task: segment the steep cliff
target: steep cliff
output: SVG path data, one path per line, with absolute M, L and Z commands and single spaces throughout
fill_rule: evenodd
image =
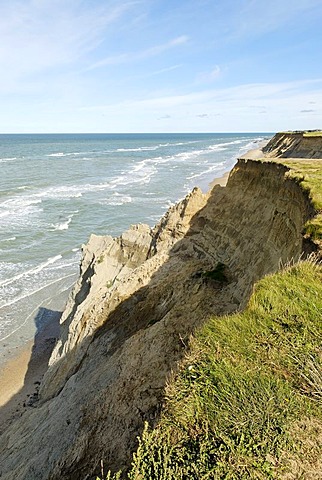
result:
M 239 160 L 231 173 L 226 188 L 217 186 L 206 196 L 196 189 L 185 199 L 171 209 L 154 229 L 141 225 L 135 226 L 118 238 L 92 236 L 83 250 L 81 273 L 62 318 L 61 335 L 42 386 L 39 406 L 27 413 L 2 435 L 0 442 L 1 473 L 4 480 L 83 479 L 94 477 L 102 460 L 113 469 L 127 467 L 145 420 L 152 424 L 158 419 L 167 379 L 183 356 L 191 333 L 213 314 L 221 315 L 239 310 L 245 307 L 255 281 L 293 259 L 297 260 L 303 252 L 302 226 L 315 212 L 310 200 L 297 181 L 289 176 L 287 166 L 253 161 Z
M 291 157 L 296 158 L 304 158 L 308 159 L 313 158 L 322 158 L 322 132 L 318 131 L 309 131 L 305 132 L 302 131 L 298 132 L 284 132 L 276 134 L 267 144 L 263 149 L 263 152 L 267 154 L 271 157 L 278 157 L 287 158 Z

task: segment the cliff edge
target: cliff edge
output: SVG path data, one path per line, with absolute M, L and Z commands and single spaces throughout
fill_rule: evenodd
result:
M 245 308 L 255 282 L 290 261 L 296 262 L 308 248 L 303 235 L 303 226 L 317 214 L 308 191 L 302 188 L 299 180 L 290 176 L 290 167 L 279 163 L 244 159 L 239 160 L 231 172 L 226 187 L 215 186 L 207 195 L 197 189 L 169 210 L 154 229 L 144 225 L 133 226 L 119 238 L 92 236 L 84 247 L 79 279 L 74 288 L 61 321 L 61 335 L 54 351 L 40 391 L 40 401 L 2 434 L 0 441 L 0 477 L 4 480 L 85 479 L 96 478 L 102 460 L 113 470 L 128 469 L 145 421 L 153 425 L 158 422 L 167 380 L 185 354 L 190 335 L 212 315 L 230 314 Z M 288 140 L 275 137 L 266 148 L 266 153 L 282 151 Z M 302 151 L 300 145 L 292 146 L 292 154 Z
M 267 144 L 263 149 L 263 153 L 270 157 L 276 157 L 287 158 L 291 157 L 295 158 L 316 159 L 322 159 L 322 132 L 318 130 L 313 130 L 311 131 L 282 132 L 275 135 Z

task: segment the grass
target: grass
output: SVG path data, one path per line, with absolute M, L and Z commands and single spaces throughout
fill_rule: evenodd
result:
M 291 170 L 287 173 L 290 177 L 295 179 L 300 185 L 304 192 L 308 193 L 313 206 L 317 212 L 322 209 L 322 159 L 314 159 L 288 158 L 272 158 L 272 159 L 263 157 L 255 161 L 266 163 L 267 162 L 279 163 L 287 166 Z
M 294 178 L 298 179 L 303 190 L 308 190 L 314 207 L 317 210 L 322 210 L 322 160 L 316 159 L 318 160 L 310 159 L 309 160 L 303 159 L 283 159 L 281 162 L 290 168 L 290 175 Z
M 303 137 L 321 137 L 322 135 L 322 131 L 318 130 L 309 130 L 307 131 L 284 131 L 278 132 L 278 134 L 293 135 L 303 134 Z
M 146 425 L 133 458 L 132 466 L 129 472 L 114 477 L 110 472 L 108 479 L 154 480 L 236 480 L 322 478 L 322 266 L 306 261 L 264 278 L 256 285 L 248 306 L 244 312 L 229 316 L 212 318 L 191 339 L 189 353 L 177 372 L 169 381 L 161 417 L 154 429 Z M 294 178 L 308 195 L 317 214 L 305 226 L 305 234 L 318 241 L 322 241 L 322 175 L 321 160 L 285 159 L 280 161 L 290 168 L 289 175 Z M 206 278 L 221 277 L 225 269 L 219 265 L 213 271 L 201 273 Z M 306 136 L 321 136 L 322 132 L 307 132 Z
M 283 158 L 277 158 L 269 159 L 264 157 L 256 161 L 265 162 L 272 161 L 276 163 L 281 163 L 287 166 L 290 170 L 288 173 L 289 176 L 297 181 L 303 191 L 308 195 L 313 206 L 317 214 L 305 224 L 303 233 L 314 241 L 321 242 L 322 238 L 322 159 L 309 159 L 293 158 L 289 159 Z
M 309 220 L 304 227 L 305 234 L 314 240 L 321 241 L 322 239 L 322 160 L 307 159 L 283 159 L 282 163 L 290 168 L 289 176 L 297 179 L 303 191 L 306 191 L 309 195 L 313 206 L 317 213 L 315 217 Z
M 99 264 L 103 262 L 104 260 L 104 256 L 102 253 L 97 260 L 98 265 Z
M 165 403 L 160 421 L 154 429 L 145 428 L 134 457 L 130 473 L 120 477 L 131 480 L 246 479 L 258 479 L 281 478 L 285 475 L 291 475 L 295 467 L 298 472 L 307 470 L 307 463 L 312 464 L 321 461 L 321 442 L 312 442 L 310 425 L 319 430 L 322 438 L 322 415 L 321 411 L 322 393 L 322 267 L 309 262 L 302 262 L 281 272 L 263 279 L 257 285 L 245 312 L 229 316 L 212 318 L 191 340 L 190 350 L 178 373 L 172 377 L 167 387 Z M 303 478 L 299 476 L 286 478 Z
M 303 133 L 303 137 L 321 137 L 322 135 L 322 131 L 318 131 L 319 130 L 315 131 L 308 131 Z

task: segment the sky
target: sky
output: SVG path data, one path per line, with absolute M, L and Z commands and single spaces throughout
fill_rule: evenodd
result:
M 0 133 L 25 133 L 206 132 L 270 132 L 301 129 L 322 129 L 322 0 L 45 0 L 0 0 Z

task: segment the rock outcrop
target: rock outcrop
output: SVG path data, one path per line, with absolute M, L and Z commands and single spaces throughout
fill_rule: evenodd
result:
M 161 408 L 165 383 L 184 353 L 191 333 L 211 315 L 229 313 L 245 307 L 254 283 L 265 274 L 278 270 L 282 264 L 299 258 L 303 249 L 302 226 L 314 213 L 311 203 L 298 184 L 288 176 L 286 166 L 241 159 L 232 171 L 226 188 L 215 186 L 207 196 L 197 189 L 171 209 L 154 229 L 141 225 L 132 227 L 119 238 L 92 236 L 83 250 L 81 273 L 62 318 L 61 335 L 53 354 L 50 367 L 43 382 L 38 406 L 25 414 L 2 435 L 0 442 L 0 477 L 4 480 L 82 480 L 96 477 L 101 460 L 111 469 L 127 468 L 145 421 L 156 423 Z M 225 277 L 217 276 L 219 266 Z
M 114 310 L 138 290 L 149 282 L 152 275 L 166 261 L 170 249 L 175 242 L 183 238 L 189 228 L 191 217 L 201 208 L 205 205 L 207 197 L 198 189 L 194 189 L 186 198 L 171 208 L 156 227 L 152 229 L 147 225 L 134 225 L 120 237 L 114 239 L 109 236 L 91 236 L 87 245 L 83 245 L 83 255 L 80 276 L 71 295 L 61 320 L 62 325 L 60 338 L 52 355 L 50 363 L 50 368 L 46 376 L 41 393 L 43 399 L 51 397 L 59 391 L 77 367 L 87 348 L 93 333 L 104 323 L 108 314 Z M 138 268 L 145 262 L 144 267 Z

